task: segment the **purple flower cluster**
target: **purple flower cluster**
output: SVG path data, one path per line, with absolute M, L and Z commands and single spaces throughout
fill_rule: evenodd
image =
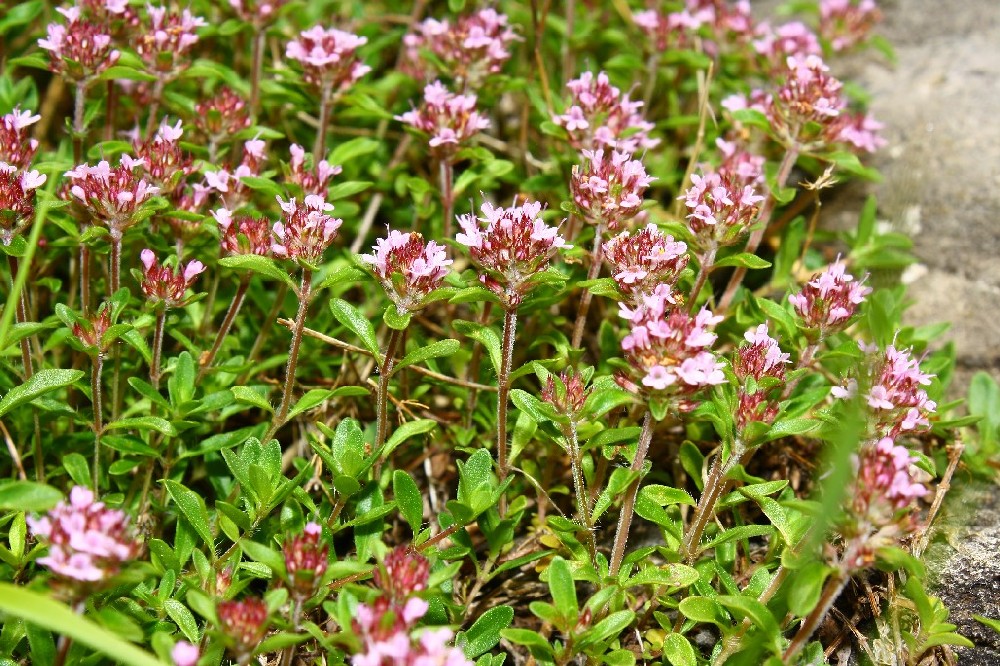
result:
M 463 84 L 465 88 L 478 89 L 489 75 L 500 72 L 503 64 L 511 57 L 510 45 L 519 38 L 509 25 L 507 16 L 491 8 L 484 8 L 474 13 L 460 17 L 454 22 L 429 18 L 416 25 L 415 32 L 404 36 L 407 60 L 404 67 L 414 78 L 426 79 L 430 69 L 440 69 L 439 73 L 446 74 Z M 422 56 L 424 50 L 432 54 L 441 67 Z
M 718 172 L 721 177 L 729 179 L 736 187 L 756 186 L 765 184 L 764 169 L 765 157 L 748 152 L 738 141 L 728 141 L 720 137 L 716 141 L 716 146 L 722 155 L 722 161 L 718 168 Z
M 41 518 L 27 518 L 32 534 L 49 542 L 49 554 L 37 561 L 58 575 L 68 579 L 93 583 L 102 581 L 116 574 L 122 564 L 136 557 L 140 546 L 128 527 L 128 517 L 121 511 L 108 508 L 103 502 L 96 501 L 93 493 L 85 487 L 77 486 L 71 490 L 69 503 L 62 501 Z
M 128 155 L 121 155 L 119 166 L 112 168 L 105 159 L 94 166 L 82 164 L 64 174 L 70 179 L 69 192 L 87 211 L 94 218 L 105 225 L 113 236 L 120 236 L 125 229 L 137 222 L 136 215 L 143 203 L 160 192 L 160 188 L 149 183 L 142 175 L 146 162 L 143 158 L 135 159 Z
M 736 415 L 737 429 L 742 430 L 751 422 L 756 421 L 771 424 L 777 416 L 778 406 L 775 400 L 776 389 L 784 385 L 786 365 L 789 361 L 789 354 L 782 352 L 776 340 L 770 337 L 767 324 L 761 324 L 754 329 L 749 330 L 743 335 L 747 342 L 738 349 L 733 359 L 733 371 L 741 383 L 739 391 L 739 403 Z M 747 382 L 747 378 L 752 378 L 753 382 Z
M 583 167 L 574 166 L 570 183 L 573 200 L 584 216 L 593 221 L 603 221 L 608 229 L 615 230 L 622 223 L 637 214 L 641 207 L 645 190 L 655 178 L 648 175 L 642 162 L 634 159 L 628 153 L 611 150 L 598 149 L 581 151 L 586 162 Z
M 211 140 L 217 142 L 246 128 L 251 126 L 252 121 L 247 102 L 228 86 L 221 86 L 214 95 L 195 104 L 195 115 L 194 120 L 195 126 Z
M 910 465 L 918 460 L 904 447 L 895 444 L 892 438 L 884 437 L 862 451 L 859 462 L 858 481 L 859 490 L 863 491 L 857 501 L 869 503 L 878 500 L 883 500 L 897 510 L 907 507 L 913 500 L 927 495 L 927 488 L 914 480 L 910 472 Z
M 300 33 L 299 38 L 289 42 L 286 47 L 286 57 L 299 62 L 304 70 L 304 77 L 307 82 L 323 90 L 344 91 L 372 69 L 361 62 L 356 55 L 356 50 L 367 43 L 367 38 L 333 28 L 326 29 L 318 25 Z
M 822 0 L 820 4 L 820 19 L 819 30 L 824 39 L 828 40 L 834 51 L 845 50 L 864 40 L 875 25 L 883 18 L 874 0 Z
M 731 44 L 739 44 L 752 36 L 753 26 L 749 1 L 743 0 L 732 4 L 715 0 L 687 0 L 684 9 L 675 12 L 665 13 L 653 9 L 637 12 L 633 17 L 634 22 L 645 33 L 655 51 L 662 51 L 668 48 L 692 48 L 698 46 L 710 55 L 717 55 L 720 49 Z M 695 40 L 702 35 L 702 40 Z
M 621 292 L 630 297 L 635 305 L 641 304 L 644 297 L 652 295 L 660 284 L 673 288 L 689 260 L 686 244 L 662 233 L 655 224 L 649 223 L 645 228 L 632 232 L 623 232 L 603 244 L 604 259 L 610 264 L 612 276 Z
M 166 265 L 160 265 L 153 251 L 147 248 L 142 251 L 140 255 L 144 268 L 140 285 L 143 293 L 149 302 L 155 305 L 162 304 L 167 308 L 173 308 L 183 305 L 185 301 L 185 293 L 193 284 L 197 277 L 205 270 L 205 266 L 200 261 L 192 260 L 181 270 L 179 265 L 176 270 Z
M 660 142 L 648 136 L 654 126 L 639 113 L 644 102 L 631 100 L 629 94 L 622 94 L 619 88 L 612 86 L 606 72 L 596 74 L 587 70 L 577 79 L 570 81 L 567 85 L 573 97 L 563 114 L 553 116 L 552 120 L 568 132 L 571 144 L 578 150 L 615 149 L 628 153 L 634 153 L 640 149 L 652 149 Z
M 433 241 L 425 242 L 422 235 L 416 232 L 403 233 L 396 230 L 390 230 L 386 238 L 377 240 L 371 254 L 361 255 L 361 260 L 369 266 L 386 291 L 390 298 L 399 310 L 412 312 L 421 308 L 428 294 L 439 287 L 448 272 L 453 260 L 448 259 L 444 248 Z
M 19 107 L 15 107 L 10 113 L 6 114 L 0 118 L 0 161 L 24 170 L 30 165 L 38 146 L 38 140 L 30 138 L 27 128 L 42 118 L 38 114 L 33 115 L 29 110 L 21 111 Z
M 704 387 L 726 383 L 726 378 L 722 371 L 724 364 L 709 350 L 718 337 L 710 329 L 723 319 L 704 308 L 694 318 L 682 309 L 675 308 L 668 286 L 662 285 L 652 295 L 644 297 L 641 305 L 633 307 L 620 302 L 620 316 L 630 322 L 630 331 L 621 343 L 626 359 L 638 373 L 642 385 L 649 391 L 669 391 L 677 397 L 689 395 Z
M 810 28 L 800 21 L 793 21 L 780 25 L 776 28 L 771 26 L 769 22 L 761 22 L 756 29 L 757 38 L 753 42 L 753 47 L 756 52 L 765 58 L 771 70 L 782 70 L 789 56 L 800 58 L 822 55 L 822 49 L 816 35 Z
M 300 188 L 304 194 L 311 194 L 323 196 L 327 194 L 330 181 L 342 172 L 342 167 L 338 165 L 332 165 L 325 159 L 321 159 L 310 169 L 306 169 L 306 153 L 302 146 L 293 143 L 290 147 L 291 159 L 289 163 L 289 171 L 286 179 Z
M 538 217 L 543 207 L 540 202 L 526 201 L 521 205 L 514 205 L 507 208 L 497 207 L 485 201 L 481 208 L 484 217 L 478 218 L 472 213 L 457 217 L 463 232 L 457 233 L 456 240 L 468 249 L 472 258 L 485 272 L 480 278 L 484 285 L 499 296 L 506 307 L 516 307 L 530 288 L 532 277 L 546 269 L 550 260 L 560 249 L 569 247 L 557 228 L 549 226 Z
M 285 201 L 276 197 L 283 213 L 284 222 L 275 222 L 273 232 L 276 240 L 272 245 L 272 252 L 276 257 L 290 259 L 312 265 L 320 261 L 324 252 L 332 243 L 343 221 L 328 214 L 335 207 L 317 195 L 306 195 L 302 204 L 297 203 L 295 198 Z
M 314 522 L 308 522 L 302 532 L 286 540 L 283 550 L 284 561 L 290 589 L 293 594 L 302 599 L 308 598 L 317 592 L 329 562 L 329 545 L 322 542 L 322 527 Z
M 75 6 L 55 9 L 66 18 L 67 24 L 52 23 L 48 25 L 46 37 L 38 40 L 38 46 L 49 52 L 51 71 L 75 81 L 87 84 L 95 77 L 116 63 L 120 56 L 120 51 L 111 48 L 112 39 L 103 26 L 82 16 L 81 9 Z
M 8 247 L 15 237 L 34 221 L 35 190 L 46 182 L 46 176 L 36 171 L 20 171 L 16 166 L 0 161 L 0 243 Z
M 736 243 L 755 221 L 764 197 L 755 193 L 753 186 L 727 172 L 710 172 L 703 175 L 693 174 L 691 178 L 693 184 L 682 197 L 687 208 L 691 211 L 687 217 L 689 227 L 694 236 L 694 242 L 702 251 Z
M 183 134 L 182 121 L 178 120 L 172 127 L 165 119 L 152 139 L 141 144 L 134 143 L 133 147 L 137 157 L 143 161 L 150 181 L 160 189 L 160 193 L 171 198 L 184 184 L 184 179 L 194 171 L 192 156 L 181 149 L 179 141 Z
M 240 164 L 234 168 L 220 168 L 216 171 L 205 171 L 204 184 L 197 184 L 193 185 L 196 195 L 200 194 L 206 197 L 213 192 L 218 194 L 227 208 L 236 209 L 240 207 L 249 196 L 249 190 L 241 178 L 257 176 L 266 160 L 265 141 L 258 139 L 253 139 L 245 142 L 243 146 L 242 157 Z
M 258 216 L 240 215 L 234 216 L 232 212 L 224 207 L 211 212 L 220 230 L 220 246 L 223 251 L 230 256 L 251 254 L 262 256 L 272 256 L 272 238 L 271 223 L 267 218 Z
M 189 9 L 185 9 L 178 13 L 170 10 L 166 6 L 156 7 L 147 4 L 148 24 L 142 26 L 142 33 L 135 40 L 135 50 L 150 69 L 165 79 L 173 78 L 185 68 L 187 55 L 199 39 L 196 33 L 197 29 L 208 25 L 204 18 L 193 15 Z
M 823 272 L 808 282 L 799 293 L 789 296 L 789 300 L 806 328 L 816 331 L 822 336 L 844 329 L 872 289 L 864 286 L 863 281 L 855 281 L 853 276 L 846 273 L 846 264 L 838 259 Z
M 440 160 L 451 161 L 458 149 L 477 133 L 489 127 L 490 121 L 476 111 L 476 96 L 472 94 L 457 95 L 451 92 L 438 80 L 424 88 L 424 104 L 418 109 L 414 109 L 395 118 L 430 136 L 429 145 L 432 153 Z

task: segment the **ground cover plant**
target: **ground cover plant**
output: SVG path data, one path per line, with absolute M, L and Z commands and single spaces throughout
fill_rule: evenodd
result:
M 847 50 L 892 56 L 871 32 L 880 15 L 870 0 L 793 3 L 766 18 L 742 2 L 606 3 L 203 2 L 163 6 L 108 0 L 56 5 L 37 0 L 5 4 L 0 21 L 0 245 L 7 260 L 0 334 L 0 431 L 8 451 L 0 469 L 0 664 L 278 664 L 818 664 L 851 649 L 863 663 L 949 663 L 952 646 L 969 646 L 930 592 L 922 556 L 946 491 L 956 478 L 989 474 L 997 443 L 1000 390 L 986 374 L 975 377 L 967 410 L 948 396 L 955 351 L 937 340 L 945 328 L 901 325 L 908 296 L 896 277 L 912 260 L 907 239 L 877 223 L 877 202 L 867 201 L 854 228 L 836 233 L 819 227 L 821 204 L 847 180 L 878 178 L 864 159 L 884 145 L 860 89 L 835 77 L 837 57 Z

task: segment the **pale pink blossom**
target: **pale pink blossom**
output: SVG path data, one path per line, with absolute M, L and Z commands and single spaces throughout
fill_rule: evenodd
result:
M 636 215 L 641 207 L 645 190 L 655 178 L 648 175 L 641 161 L 632 158 L 630 154 L 613 150 L 606 152 L 601 148 L 594 151 L 586 150 L 582 151 L 585 162 L 582 166 L 574 166 L 570 183 L 571 194 L 581 213 L 595 223 L 602 222 L 608 229 L 615 230 L 620 224 Z
M 798 294 L 791 295 L 789 299 L 806 328 L 814 329 L 823 335 L 843 329 L 848 323 L 871 290 L 846 272 L 846 264 L 839 260 L 808 282 Z
M 153 251 L 147 248 L 141 252 L 140 257 L 144 268 L 140 284 L 141 290 L 148 301 L 155 305 L 162 305 L 166 308 L 172 308 L 184 305 L 187 300 L 186 292 L 193 284 L 201 273 L 205 270 L 205 266 L 200 261 L 192 260 L 182 267 L 179 261 L 176 268 L 166 265 L 160 265 Z
M 372 69 L 357 59 L 356 50 L 367 43 L 367 38 L 333 28 L 326 29 L 318 25 L 300 33 L 298 38 L 289 42 L 286 47 L 286 57 L 300 63 L 304 70 L 304 77 L 307 82 L 323 90 L 334 92 L 345 90 Z
M 615 149 L 629 154 L 656 147 L 660 141 L 649 136 L 654 126 L 639 113 L 644 102 L 633 101 L 628 93 L 622 94 L 620 89 L 612 85 L 606 73 L 586 71 L 577 78 L 566 84 L 572 96 L 563 114 L 553 115 L 552 120 L 567 131 L 571 145 L 578 150 Z
M 317 195 L 307 195 L 300 205 L 294 197 L 287 201 L 276 197 L 283 214 L 283 221 L 275 223 L 272 230 L 275 239 L 272 245 L 272 252 L 277 257 L 295 260 L 312 266 L 318 263 L 326 249 L 332 244 L 343 221 L 328 214 L 335 207 Z
M 663 285 L 669 288 L 676 284 L 689 259 L 686 244 L 662 233 L 655 224 L 649 223 L 642 229 L 632 232 L 623 232 L 603 244 L 603 258 L 611 267 L 611 271 L 620 291 L 631 298 L 636 305 Z
M 431 153 L 440 159 L 450 161 L 458 150 L 470 140 L 474 135 L 490 126 L 490 121 L 476 110 L 476 96 L 471 94 L 453 94 L 439 81 L 435 81 L 424 88 L 424 103 L 418 108 L 394 118 L 419 130 L 430 137 L 429 142 Z
M 200 656 L 200 649 L 196 646 L 182 640 L 176 643 L 171 651 L 171 657 L 175 666 L 196 666 L 198 660 Z
M 391 229 L 386 238 L 377 240 L 371 254 L 361 255 L 361 260 L 369 266 L 399 310 L 404 311 L 415 311 L 422 307 L 427 296 L 441 285 L 453 261 L 448 259 L 444 248 L 433 241 L 425 242 L 421 234 L 414 232 L 404 233 Z

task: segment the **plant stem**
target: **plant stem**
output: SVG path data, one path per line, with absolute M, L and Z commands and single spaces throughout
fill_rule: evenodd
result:
M 286 374 L 281 403 L 263 440 L 266 443 L 284 423 L 290 406 L 294 386 L 297 361 L 303 335 L 303 330 L 308 309 L 312 287 L 312 273 L 310 269 L 303 268 L 300 286 L 298 293 L 299 304 L 295 320 L 286 368 Z
M 379 370 L 380 374 L 376 398 L 377 422 L 377 429 L 374 449 L 378 450 L 386 441 L 388 426 L 388 415 L 387 417 L 389 379 L 394 365 L 396 351 L 403 334 L 403 330 L 389 329 L 385 355 Z M 366 443 L 366 456 L 371 454 L 371 447 Z
M 442 159 L 439 164 L 439 175 L 444 219 L 443 220 L 443 235 L 445 239 L 451 239 L 453 231 L 454 203 L 454 193 L 453 188 L 454 168 L 450 161 Z
M 83 142 L 86 94 L 86 83 L 82 81 L 76 83 L 74 93 L 73 137 L 72 138 L 74 166 L 81 164 L 83 161 Z
M 816 606 L 804 620 L 783 655 L 782 660 L 784 664 L 790 664 L 807 642 L 828 612 L 850 579 L 850 576 L 843 572 L 838 572 L 824 586 L 819 602 Z
M 742 444 L 737 440 L 728 458 L 724 463 L 721 451 L 714 460 L 705 483 L 703 491 L 696 508 L 691 528 L 684 539 L 680 554 L 682 558 L 689 564 L 694 562 L 699 552 L 698 547 L 705 529 L 715 513 L 715 507 L 724 487 L 724 479 L 729 472 L 742 456 Z
M 122 231 L 113 228 L 110 230 L 111 242 L 110 271 L 110 279 L 111 287 L 109 297 L 120 289 L 120 276 Z M 114 345 L 114 375 L 112 383 L 112 419 L 117 419 L 121 409 L 122 393 L 120 389 L 121 369 L 121 349 L 117 341 Z
M 288 286 L 283 281 L 278 287 L 273 305 L 261 325 L 257 336 L 246 358 L 246 363 L 250 364 L 253 359 L 255 359 L 264 345 L 270 332 L 272 323 L 276 320 L 280 312 L 287 294 Z M 236 384 L 242 384 L 246 382 L 250 372 L 248 368 L 237 380 Z
M 700 259 L 699 271 L 692 291 L 690 296 L 689 309 L 689 313 L 694 313 L 700 293 L 708 277 L 714 266 L 717 249 L 714 244 Z
M 262 74 L 264 42 L 266 38 L 266 34 L 264 28 L 258 26 L 257 31 L 253 38 L 252 49 L 251 95 L 250 96 L 250 111 L 251 117 L 256 118 L 258 113 L 259 100 L 260 96 L 260 82 Z
M 162 347 L 166 314 L 166 308 L 161 307 L 157 309 L 152 352 L 152 357 L 150 369 L 150 382 L 155 390 L 159 391 L 159 385 L 161 374 Z
M 322 160 L 325 154 L 327 125 L 329 121 L 329 115 L 331 103 L 332 91 L 330 83 L 324 82 L 321 87 L 320 112 L 318 129 L 313 151 L 314 160 Z
M 588 287 L 582 294 L 574 329 L 571 347 L 579 348 L 582 342 L 587 316 L 592 298 L 592 294 Z M 594 243 L 591 256 L 591 264 L 588 271 L 588 281 L 596 279 L 600 272 L 603 250 L 603 235 L 606 222 L 602 219 L 596 224 Z
M 218 331 L 213 345 L 209 352 L 201 360 L 201 367 L 197 376 L 199 381 L 211 367 L 245 299 L 250 283 L 250 274 L 248 273 L 242 276 L 236 293 L 228 309 L 224 319 Z
M 621 566 L 628 537 L 636 498 L 641 480 L 638 476 L 627 489 L 620 513 L 609 567 L 609 576 L 613 578 L 617 577 Z M 633 472 L 641 474 L 644 463 L 652 438 L 654 423 L 651 413 L 647 410 L 645 414 L 635 456 L 630 469 Z
M 103 415 L 102 384 L 101 380 L 104 360 L 104 353 L 99 351 L 92 361 L 91 384 L 95 442 L 94 447 L 94 455 L 92 477 L 94 493 L 99 493 L 101 445 L 101 438 L 103 431 Z
M 754 254 L 763 238 L 767 228 L 769 219 L 776 203 L 777 191 L 783 188 L 799 155 L 798 146 L 792 145 L 786 151 L 780 164 L 776 178 L 775 190 L 771 192 L 760 209 L 755 224 L 761 225 L 752 232 L 744 252 Z M 736 292 L 747 272 L 746 267 L 741 266 L 736 268 L 717 307 L 717 313 L 722 313 L 726 311 L 734 298 Z
M 498 461 L 498 476 L 501 484 L 506 480 L 509 470 L 507 455 L 507 422 L 508 400 L 510 385 L 510 375 L 512 367 L 513 348 L 517 321 L 516 308 L 506 309 L 503 330 L 501 366 L 498 381 L 497 431 Z M 504 516 L 506 512 L 506 495 L 501 495 L 499 506 L 500 515 Z
M 590 552 L 592 562 L 596 569 L 597 563 L 596 556 L 597 550 L 591 515 L 591 504 L 582 469 L 582 456 L 579 444 L 576 420 L 571 418 L 567 434 L 570 450 L 571 465 L 578 508 L 579 516 L 588 535 L 588 548 Z
M 452 524 L 452 525 L 432 537 L 417 547 L 417 551 L 423 551 L 435 544 L 449 537 L 460 529 L 461 526 L 457 524 Z

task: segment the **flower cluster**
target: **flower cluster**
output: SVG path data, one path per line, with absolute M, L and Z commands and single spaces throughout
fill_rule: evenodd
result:
M 727 381 L 722 371 L 724 365 L 709 349 L 718 337 L 710 329 L 723 319 L 704 308 L 694 318 L 682 309 L 674 308 L 668 288 L 662 288 L 643 299 L 643 303 L 635 308 L 620 302 L 620 315 L 630 323 L 630 331 L 621 343 L 626 359 L 638 373 L 642 385 L 651 391 L 669 391 L 680 398 L 707 386 L 722 384 Z
M 887 346 L 884 353 L 878 353 L 875 348 L 862 345 L 862 349 L 870 353 L 866 358 L 866 367 L 862 381 L 869 389 L 864 397 L 867 406 L 870 410 L 870 420 L 877 437 L 896 437 L 903 433 L 914 433 L 924 431 L 930 427 L 929 417 L 936 411 L 936 403 L 930 399 L 923 387 L 929 385 L 933 376 L 922 372 L 917 361 L 908 350 L 898 350 L 892 345 Z M 853 396 L 858 391 L 858 380 L 852 378 L 845 387 L 834 387 L 833 392 L 834 397 L 845 398 Z
M 430 136 L 429 144 L 431 151 L 438 159 L 450 161 L 459 148 L 478 132 L 491 126 L 489 120 L 476 111 L 476 96 L 471 94 L 460 95 L 452 94 L 439 80 L 424 87 L 424 105 L 395 118 Z
M 274 17 L 287 0 L 228 0 L 228 3 L 240 19 L 249 23 L 258 28 L 262 27 Z
M 525 201 L 522 205 L 514 205 L 508 208 L 497 207 L 485 201 L 481 208 L 484 217 L 478 218 L 472 213 L 458 217 L 462 231 L 455 236 L 457 241 L 468 249 L 472 258 L 487 273 L 480 277 L 484 285 L 500 297 L 505 307 L 516 307 L 530 288 L 533 277 L 547 268 L 550 260 L 561 248 L 569 248 L 556 227 L 547 226 L 539 217 L 542 207 L 540 202 Z
M 864 286 L 863 281 L 855 281 L 853 276 L 846 273 L 846 264 L 839 260 L 808 282 L 799 293 L 789 296 L 789 300 L 806 328 L 818 332 L 820 337 L 845 328 L 871 289 Z
M 467 660 L 461 650 L 447 645 L 453 635 L 449 628 L 424 629 L 415 640 L 410 634 L 416 622 L 426 614 L 429 604 L 414 594 L 427 588 L 429 573 L 429 561 L 420 554 L 401 546 L 392 551 L 375 571 L 374 579 L 382 594 L 370 604 L 358 604 L 353 630 L 362 641 L 362 651 L 352 656 L 351 663 L 355 666 L 471 666 L 473 662 Z
M 95 355 L 106 353 L 110 347 L 111 343 L 103 338 L 112 325 L 111 307 L 105 302 L 99 308 L 96 314 L 92 313 L 83 319 L 74 323 L 72 329 L 73 337 L 83 345 L 87 352 Z
M 820 4 L 820 19 L 819 30 L 824 39 L 828 40 L 834 51 L 845 50 L 864 40 L 872 29 L 883 17 L 874 0 L 822 0 Z
M 233 169 L 221 168 L 217 171 L 205 171 L 205 185 L 199 185 L 195 187 L 196 191 L 200 189 L 217 192 L 222 198 L 227 207 L 233 209 L 239 208 L 248 196 L 249 191 L 246 185 L 242 183 L 241 178 L 257 176 L 266 159 L 265 148 L 265 141 L 258 139 L 254 139 L 244 142 L 241 163 Z
M 118 166 L 113 168 L 104 159 L 93 167 L 83 163 L 64 175 L 70 178 L 70 194 L 83 205 L 91 215 L 106 226 L 113 236 L 119 236 L 124 230 L 138 221 L 137 214 L 143 203 L 151 197 L 159 193 L 160 188 L 150 183 L 142 177 L 141 171 L 146 165 L 144 158 L 135 159 L 128 155 L 123 155 Z
M 765 181 L 764 172 L 765 157 L 749 152 L 735 141 L 728 141 L 720 137 L 716 141 L 716 145 L 723 158 L 718 168 L 718 172 L 722 178 L 726 178 L 737 187 L 763 185 Z
M 299 598 L 305 599 L 315 594 L 328 567 L 329 555 L 329 545 L 321 542 L 322 528 L 315 521 L 306 524 L 301 533 L 286 540 L 283 550 L 284 561 L 290 589 L 293 594 Z
M 36 171 L 19 171 L 16 166 L 0 161 L 0 243 L 8 247 L 15 237 L 34 221 L 35 190 L 46 182 L 46 176 Z
M 182 640 L 176 643 L 171 651 L 171 658 L 174 662 L 174 666 L 196 666 L 200 656 L 200 650 L 198 646 Z
M 69 503 L 62 501 L 41 518 L 28 517 L 28 524 L 34 536 L 46 539 L 49 544 L 49 555 L 37 561 L 60 576 L 72 580 L 94 583 L 104 580 L 116 574 L 123 563 L 137 556 L 140 545 L 128 528 L 128 518 L 124 512 L 106 507 L 104 503 L 96 501 L 93 492 L 83 486 L 76 486 L 71 490 Z
M 197 128 L 213 141 L 217 142 L 250 126 L 252 122 L 247 102 L 228 86 L 222 86 L 214 96 L 199 102 L 195 106 L 195 114 L 194 123 Z
M 107 34 L 102 26 L 82 17 L 80 7 L 56 8 L 69 21 L 66 25 L 55 23 L 48 24 L 46 37 L 38 40 L 38 46 L 49 52 L 51 71 L 83 84 L 88 84 L 95 77 L 116 63 L 120 56 L 120 51 L 111 48 L 111 36 Z
M 10 113 L 3 115 L 0 119 L 0 161 L 24 170 L 30 165 L 38 146 L 38 141 L 29 137 L 27 128 L 39 120 L 41 115 L 33 115 L 29 110 L 21 111 L 19 107 L 15 107 Z
M 629 153 L 634 153 L 641 149 L 654 148 L 660 141 L 648 136 L 654 125 L 640 115 L 641 101 L 632 101 L 628 94 L 622 94 L 619 88 L 612 86 L 606 73 L 601 72 L 595 76 L 593 72 L 587 71 L 567 84 L 573 98 L 566 110 L 562 115 L 554 115 L 552 120 L 568 132 L 571 144 L 579 150 L 604 148 L 620 150 Z
M 421 308 L 427 296 L 441 285 L 453 261 L 447 258 L 444 248 L 433 241 L 425 242 L 422 235 L 416 232 L 402 233 L 396 230 L 390 230 L 386 238 L 377 240 L 371 254 L 361 255 L 361 260 L 369 265 L 399 311 L 415 311 Z
M 269 612 L 266 603 L 258 597 L 248 597 L 242 600 L 223 601 L 218 604 L 216 609 L 221 631 L 226 638 L 229 648 L 236 657 L 238 663 L 246 663 L 265 635 L 268 627 Z
M 615 230 L 623 222 L 639 212 L 645 190 L 655 178 L 648 175 L 642 162 L 634 159 L 628 153 L 611 150 L 598 149 L 581 151 L 586 161 L 584 167 L 574 166 L 570 184 L 573 200 L 584 216 L 594 221 L 603 221 L 608 229 Z
M 291 159 L 289 163 L 289 172 L 287 178 L 288 182 L 293 183 L 299 187 L 304 194 L 326 195 L 331 180 L 342 172 L 342 167 L 338 165 L 332 165 L 325 159 L 319 160 L 312 169 L 306 169 L 306 154 L 302 146 L 293 143 L 290 147 Z
M 743 335 L 748 344 L 741 345 L 734 356 L 732 365 L 734 373 L 741 383 L 739 391 L 739 402 L 736 418 L 737 428 L 742 430 L 750 423 L 756 421 L 771 425 L 777 416 L 778 406 L 773 399 L 775 390 L 784 384 L 786 365 L 789 361 L 789 354 L 782 352 L 776 340 L 770 337 L 767 324 L 761 324 L 754 329 L 749 330 Z M 752 382 L 745 381 L 752 377 Z
M 757 37 L 753 42 L 753 49 L 767 60 L 772 70 L 783 68 L 788 57 L 805 58 L 809 56 L 818 56 L 822 55 L 822 49 L 815 34 L 810 28 L 800 21 L 792 21 L 774 28 L 767 22 L 759 23 L 756 29 Z
M 194 171 L 192 156 L 181 149 L 179 141 L 183 134 L 182 121 L 178 120 L 172 127 L 165 119 L 152 139 L 141 144 L 134 143 L 133 148 L 138 158 L 143 161 L 150 181 L 160 189 L 160 193 L 169 197 L 184 184 L 184 179 Z
M 764 196 L 757 195 L 752 185 L 745 184 L 731 174 L 711 171 L 703 175 L 693 174 L 691 188 L 681 197 L 691 212 L 687 217 L 690 228 L 700 249 L 707 250 L 723 245 L 734 244 L 756 220 Z
M 641 304 L 643 297 L 652 295 L 660 284 L 672 287 L 676 283 L 689 260 L 686 243 L 675 241 L 672 236 L 663 234 L 655 224 L 649 223 L 646 227 L 634 232 L 623 232 L 606 242 L 603 247 L 604 259 L 610 264 L 612 275 L 620 291 L 632 299 L 633 304 Z
M 276 239 L 272 244 L 272 252 L 276 257 L 290 259 L 312 265 L 319 262 L 323 254 L 333 241 L 343 221 L 326 214 L 334 209 L 334 205 L 325 201 L 323 197 L 316 195 L 306 195 L 302 204 L 297 203 L 295 198 L 285 201 L 276 197 L 283 213 L 284 222 L 276 222 L 273 227 L 273 233 Z
M 878 133 L 883 129 L 884 125 L 869 114 L 861 112 L 853 113 L 843 112 L 825 126 L 824 136 L 828 141 L 846 143 L 863 152 L 872 153 L 885 146 L 888 142 Z
M 181 271 L 179 265 L 176 271 L 167 265 L 160 265 L 153 251 L 147 248 L 142 251 L 140 255 L 144 268 L 140 285 L 144 295 L 149 302 L 155 305 L 163 304 L 165 308 L 174 308 L 184 304 L 186 290 L 192 286 L 198 275 L 205 271 L 205 266 L 200 261 L 192 260 Z
M 927 488 L 912 478 L 909 467 L 918 460 L 905 447 L 896 445 L 890 436 L 878 440 L 874 446 L 869 445 L 863 448 L 859 458 L 857 486 L 860 491 L 855 499 L 856 506 L 865 504 L 865 509 L 858 514 L 871 516 L 872 503 L 879 501 L 887 503 L 894 510 L 904 509 L 914 500 L 927 494 Z
M 258 216 L 241 215 L 235 216 L 229 209 L 221 208 L 211 212 L 220 230 L 220 247 L 227 255 L 241 255 L 252 254 L 262 256 L 270 256 L 272 251 L 271 224 L 267 218 Z
M 582 412 L 591 391 L 586 385 L 584 377 L 570 368 L 561 372 L 558 378 L 552 374 L 547 377 L 545 385 L 541 392 L 541 399 L 553 406 L 557 412 L 572 420 L 576 419 Z
M 715 0 L 687 0 L 684 9 L 666 14 L 653 9 L 637 12 L 632 19 L 651 41 L 656 51 L 662 51 L 669 47 L 680 48 L 690 48 L 698 46 L 708 54 L 715 56 L 724 46 L 741 43 L 752 36 L 754 26 L 750 10 L 750 3 L 744 0 L 732 4 Z M 709 39 L 695 40 L 704 33 Z
M 306 82 L 323 90 L 336 91 L 344 90 L 371 70 L 356 57 L 356 50 L 367 43 L 367 38 L 333 28 L 325 29 L 318 25 L 300 33 L 299 38 L 289 42 L 286 47 L 286 57 L 297 61 L 302 65 Z
M 416 25 L 415 32 L 405 36 L 404 40 L 407 56 L 406 68 L 415 78 L 426 79 L 425 72 L 436 64 L 425 59 L 421 54 L 422 50 L 429 51 L 440 64 L 441 73 L 447 73 L 467 88 L 478 89 L 489 75 L 500 72 L 503 64 L 511 57 L 510 46 L 518 37 L 509 25 L 507 16 L 491 8 L 484 8 L 472 14 L 460 17 L 453 23 L 447 19 L 441 20 L 430 18 Z
M 186 56 L 199 39 L 195 31 L 208 23 L 201 17 L 193 15 L 189 9 L 185 9 L 178 13 L 170 11 L 166 6 L 156 7 L 147 4 L 149 23 L 141 28 L 142 32 L 136 39 L 135 46 L 136 52 L 145 62 L 150 69 L 165 79 L 175 77 L 186 65 Z

